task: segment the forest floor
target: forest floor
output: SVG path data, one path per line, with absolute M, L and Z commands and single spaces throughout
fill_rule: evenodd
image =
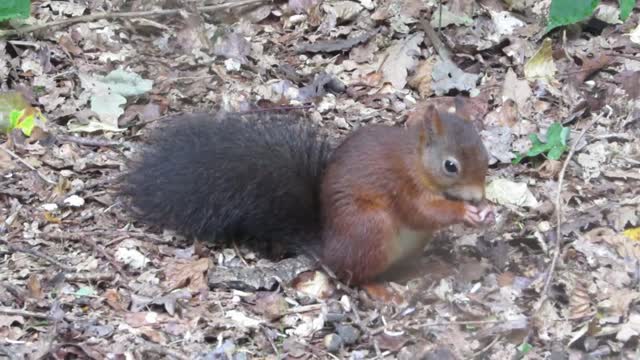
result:
M 36 107 L 46 117 L 28 137 L 19 129 L 0 135 L 0 359 L 246 359 L 250 358 L 441 359 L 640 359 L 640 223 L 640 13 L 637 7 L 625 22 L 617 21 L 617 2 L 603 2 L 597 18 L 544 35 L 550 1 L 511 1 L 513 9 L 498 0 L 457 0 L 444 2 L 441 31 L 436 0 L 284 1 L 236 0 L 230 5 L 174 0 L 98 0 L 94 1 L 33 1 L 30 25 L 97 15 L 60 25 L 0 35 L 0 118 L 23 103 Z M 376 301 L 359 288 L 343 286 L 299 257 L 272 263 L 245 247 L 199 242 L 134 222 L 114 186 L 152 129 L 172 119 L 171 114 L 195 111 L 292 112 L 340 137 L 362 125 L 374 123 L 402 126 L 415 105 L 426 101 L 470 119 L 478 126 L 491 156 L 487 195 L 497 208 L 496 226 L 480 230 L 456 226 L 442 233 L 424 250 L 424 275 L 393 286 L 405 299 L 400 304 Z M 540 134 L 541 141 L 532 147 L 544 153 L 513 164 L 514 154 L 531 149 L 531 134 Z M 160 14 L 157 9 L 179 9 Z

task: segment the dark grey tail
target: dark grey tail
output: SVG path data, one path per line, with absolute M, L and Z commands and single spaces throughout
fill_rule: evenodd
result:
M 208 114 L 177 115 L 168 125 L 155 129 L 150 138 L 150 143 L 132 163 L 129 171 L 122 179 L 121 192 L 130 198 L 131 209 L 136 218 L 146 223 L 174 230 L 185 235 L 201 238 L 251 238 L 288 247 L 297 247 L 313 238 L 319 241 L 321 225 L 320 196 L 321 177 L 330 152 L 330 147 L 326 139 L 321 138 L 313 126 L 302 126 L 299 119 L 285 115 L 242 116 L 237 114 L 227 114 L 219 120 Z

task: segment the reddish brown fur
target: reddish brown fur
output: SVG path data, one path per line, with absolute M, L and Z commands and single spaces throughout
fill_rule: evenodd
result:
M 408 228 L 430 232 L 447 225 L 462 221 L 465 209 L 463 202 L 446 200 L 429 186 L 429 177 L 419 165 L 422 134 L 406 129 L 372 126 L 355 133 L 337 149 L 328 169 L 322 186 L 324 218 L 324 261 L 340 275 L 353 283 L 367 282 L 388 269 L 397 259 L 392 258 L 394 241 L 400 228 Z

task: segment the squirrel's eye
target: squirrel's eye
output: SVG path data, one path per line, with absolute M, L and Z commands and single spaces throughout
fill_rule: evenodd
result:
M 458 166 L 456 161 L 454 160 L 452 160 L 448 159 L 450 160 L 445 160 L 443 165 L 444 167 L 445 172 L 452 175 L 458 173 Z

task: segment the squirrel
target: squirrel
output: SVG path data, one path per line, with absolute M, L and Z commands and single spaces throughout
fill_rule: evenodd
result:
M 421 251 L 435 231 L 457 223 L 465 223 L 476 226 L 491 222 L 494 214 L 485 201 L 484 185 L 488 166 L 488 154 L 473 124 L 453 114 L 439 112 L 431 105 L 419 109 L 408 127 L 366 125 L 352 132 L 336 147 L 314 126 L 306 125 L 291 115 L 244 115 L 232 113 L 214 119 L 209 113 L 180 114 L 167 124 L 151 134 L 149 143 L 132 162 L 122 181 L 122 194 L 128 196 L 134 217 L 141 221 L 197 238 L 253 238 L 268 244 L 280 244 L 297 252 L 308 251 L 319 255 L 321 262 L 351 285 L 372 283 L 393 266 Z

